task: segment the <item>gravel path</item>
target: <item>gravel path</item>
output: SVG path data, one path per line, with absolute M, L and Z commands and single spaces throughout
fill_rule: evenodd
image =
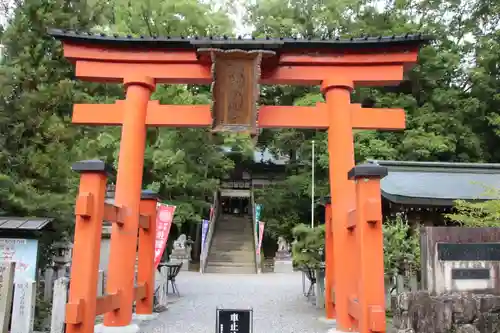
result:
M 215 329 L 215 315 L 217 306 L 227 308 L 254 308 L 254 333 L 326 333 L 331 326 L 320 319 L 324 316 L 324 309 L 317 309 L 305 299 L 302 293 L 302 278 L 301 273 L 282 274 L 238 275 L 232 274 L 204 274 L 182 271 L 177 278 L 177 284 L 181 294 L 180 298 L 173 296 L 169 299 L 170 304 L 168 310 L 160 314 L 159 319 L 166 324 L 166 333 L 213 333 Z

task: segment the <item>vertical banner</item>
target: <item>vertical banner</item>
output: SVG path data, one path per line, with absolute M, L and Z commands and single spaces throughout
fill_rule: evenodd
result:
M 204 253 L 204 249 L 206 245 L 206 237 L 208 232 L 210 220 L 202 220 L 202 229 L 201 246 L 201 253 Z
M 265 222 L 259 221 L 259 241 L 257 249 L 257 254 L 260 255 L 262 243 L 263 236 L 264 230 Z
M 171 227 L 176 206 L 172 206 L 168 205 L 160 204 L 157 209 L 156 230 L 155 255 L 154 262 L 156 268 L 159 264 L 165 250 L 168 237 Z
M 262 205 L 260 204 L 256 204 L 255 207 L 255 231 L 256 235 L 259 235 L 259 223 L 261 215 L 262 207 Z M 257 240 L 258 242 L 258 239 Z
M 262 205 L 260 204 L 256 204 L 255 209 L 255 219 L 258 223 L 260 220 L 262 208 Z

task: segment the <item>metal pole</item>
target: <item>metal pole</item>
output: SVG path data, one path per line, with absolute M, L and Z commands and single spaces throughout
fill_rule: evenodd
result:
M 314 204 L 315 184 L 315 142 L 313 139 L 312 144 L 312 181 L 311 192 L 312 190 L 311 197 L 311 228 L 314 228 L 314 210 L 315 202 Z

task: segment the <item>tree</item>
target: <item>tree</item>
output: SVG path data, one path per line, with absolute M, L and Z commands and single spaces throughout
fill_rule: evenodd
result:
M 467 227 L 500 227 L 500 189 L 487 188 L 485 195 L 491 198 L 490 200 L 473 201 L 459 200 L 455 201 L 454 206 L 454 212 L 450 214 L 446 214 L 446 217 L 452 221 Z
M 498 26 L 490 23 L 498 22 L 499 8 L 485 1 L 465 1 L 417 2 L 407 1 L 387 2 L 383 8 L 374 3 L 361 0 L 332 1 L 296 0 L 285 2 L 274 0 L 261 0 L 249 6 L 247 23 L 254 26 L 256 36 L 295 36 L 305 38 L 330 38 L 338 36 L 387 35 L 418 32 L 434 35 L 437 40 L 421 50 L 418 64 L 408 73 L 406 81 L 395 89 L 356 89 L 352 95 L 352 101 L 377 107 L 403 107 L 407 114 L 407 130 L 399 133 L 386 133 L 371 131 L 354 131 L 356 163 L 361 162 L 369 158 L 402 160 L 468 162 L 497 161 L 498 155 L 494 146 L 498 146 L 500 118 L 497 113 L 500 88 L 498 70 Z M 308 205 L 310 201 L 310 148 L 312 138 L 316 141 L 318 149 L 317 178 L 316 184 L 328 185 L 328 158 L 326 133 L 298 130 L 274 130 L 263 133 L 260 144 L 269 147 L 272 152 L 289 154 L 292 161 L 288 171 L 288 179 L 284 182 L 295 186 L 270 187 L 262 200 L 267 202 L 263 217 L 268 220 L 276 219 L 278 224 L 287 224 L 289 220 L 282 215 L 283 208 L 272 207 L 288 202 L 277 198 L 302 198 L 296 203 L 287 206 L 287 214 L 304 217 L 310 216 Z M 310 105 L 323 99 L 317 88 L 300 88 L 281 86 L 264 89 L 263 98 L 268 104 L 289 105 Z M 318 196 L 328 193 L 328 187 L 318 190 Z M 296 160 L 295 156 L 300 156 L 301 161 Z
M 97 23 L 99 16 L 99 5 L 90 10 L 84 1 L 41 0 L 18 2 L 3 34 L 4 56 L 0 65 L 0 178 L 1 185 L 0 204 L 4 215 L 25 216 L 44 216 L 56 218 L 53 224 L 56 230 L 55 235 L 48 235 L 45 244 L 50 244 L 52 239 L 59 239 L 70 232 L 72 224 L 74 195 L 78 179 L 70 167 L 72 163 L 82 158 L 86 153 L 86 143 L 93 138 L 93 132 L 86 129 L 69 126 L 72 106 L 74 102 L 89 100 L 99 90 L 95 87 L 82 84 L 73 80 L 73 69 L 63 58 L 60 44 L 47 37 L 47 28 L 56 26 L 61 28 L 85 30 Z M 45 254 L 40 258 L 49 258 Z M 41 249 L 48 250 L 48 246 Z

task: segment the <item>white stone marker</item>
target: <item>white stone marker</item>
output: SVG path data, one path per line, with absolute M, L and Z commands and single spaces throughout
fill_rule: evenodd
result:
M 32 333 L 33 331 L 35 310 L 36 294 L 36 282 L 32 280 L 20 280 L 15 283 L 13 306 L 11 329 L 11 333 Z
M 104 281 L 104 272 L 103 270 L 99 270 L 98 273 L 97 290 L 97 296 L 102 296 L 105 294 L 104 287 L 105 286 Z
M 1 262 L 0 265 L 0 333 L 8 333 L 8 327 L 11 314 L 12 301 L 12 297 L 14 286 L 15 262 Z
M 52 308 L 51 320 L 50 333 L 64 333 L 65 323 L 65 307 L 67 302 L 68 292 L 69 279 L 65 277 L 61 277 L 56 280 L 54 284 L 54 290 Z

